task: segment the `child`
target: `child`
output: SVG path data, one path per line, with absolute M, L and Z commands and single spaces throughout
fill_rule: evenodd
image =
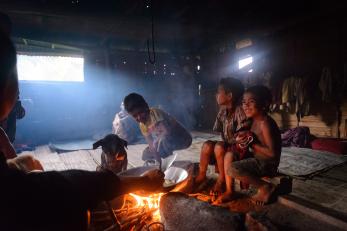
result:
M 203 144 L 200 156 L 200 163 L 199 174 L 195 180 L 195 184 L 198 185 L 205 181 L 208 164 L 216 164 L 216 169 L 218 170 L 219 174 L 218 178 L 213 190 L 216 193 L 221 193 L 225 182 L 224 159 L 225 154 L 235 142 L 234 133 L 242 127 L 242 122 L 247 118 L 239 104 L 244 91 L 244 88 L 240 80 L 232 78 L 224 78 L 220 80 L 216 97 L 216 101 L 220 107 L 220 110 L 217 116 L 213 130 L 221 133 L 223 142 L 211 141 L 212 140 L 207 141 Z
M 253 120 L 251 127 L 251 133 L 247 133 L 239 134 L 236 139 L 242 143 L 247 143 L 247 139 L 251 136 L 253 141 L 250 145 L 254 157 L 231 163 L 229 160 L 233 158 L 234 153 L 231 153 L 226 156 L 225 163 L 227 163 L 226 168 L 226 173 L 233 178 L 235 178 L 253 185 L 258 189 L 257 194 L 251 199 L 258 204 L 264 204 L 268 202 L 270 197 L 274 190 L 274 186 L 262 180 L 261 177 L 266 176 L 274 176 L 277 172 L 281 154 L 281 138 L 280 131 L 276 123 L 267 113 L 272 98 L 269 90 L 263 86 L 255 86 L 248 89 L 243 96 L 242 107 L 247 117 Z M 233 192 L 228 190 L 224 196 L 230 198 Z
M 150 160 L 157 160 L 161 165 L 161 158 L 165 158 L 173 154 L 173 151 L 188 148 L 192 142 L 192 138 L 189 132 L 175 119 L 167 113 L 158 108 L 150 108 L 144 98 L 140 94 L 132 93 L 124 98 L 124 105 L 127 112 L 133 116 L 135 120 L 139 123 L 140 129 L 149 146 L 143 151 L 142 159 L 145 161 Z

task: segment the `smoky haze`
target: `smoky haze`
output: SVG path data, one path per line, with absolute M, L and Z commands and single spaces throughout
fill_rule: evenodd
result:
M 17 130 L 16 143 L 26 143 L 34 145 L 45 144 L 52 141 L 59 141 L 91 138 L 96 135 L 111 132 L 112 128 L 112 122 L 116 113 L 120 111 L 120 106 L 123 99 L 129 93 L 136 92 L 143 95 L 151 107 L 159 107 L 168 112 L 189 129 L 193 129 L 196 125 L 196 114 L 198 106 L 197 92 L 198 88 L 193 73 L 195 68 L 170 57 L 153 65 L 148 63 L 144 56 L 134 56 L 130 58 L 120 57 L 113 57 L 108 67 L 96 58 L 85 57 L 84 76 L 84 82 L 54 82 L 20 81 L 20 97 L 23 105 L 26 110 L 26 116 L 21 120 L 17 120 Z

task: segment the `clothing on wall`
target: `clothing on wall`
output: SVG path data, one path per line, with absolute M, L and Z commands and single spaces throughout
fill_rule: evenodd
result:
M 342 85 L 342 91 L 343 93 L 347 92 L 347 65 L 345 62 L 344 67 L 342 82 L 341 87 Z
M 298 117 L 299 118 L 303 117 L 304 116 L 309 115 L 310 103 L 310 96 L 309 92 L 307 88 L 308 80 L 308 78 L 304 77 L 303 78 L 295 76 L 292 76 L 284 81 L 282 85 L 282 93 L 281 91 L 282 97 L 281 96 L 282 101 L 280 107 L 281 110 L 291 111 L 294 110 Z
M 322 94 L 322 102 L 328 103 L 333 101 L 333 77 L 331 69 L 328 67 L 324 67 L 322 71 L 321 77 L 318 85 L 320 90 Z

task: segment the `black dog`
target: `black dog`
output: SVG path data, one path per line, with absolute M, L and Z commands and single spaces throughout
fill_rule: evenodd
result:
M 127 149 L 127 141 L 124 140 L 118 137 L 117 135 L 113 134 L 109 134 L 102 139 L 93 144 L 93 149 L 95 149 L 101 146 L 103 151 L 101 155 L 101 165 L 97 167 L 96 171 L 100 171 L 109 170 L 116 174 L 120 172 L 125 171 L 127 168 L 128 161 L 127 158 L 127 153 L 125 149 L 126 147 Z

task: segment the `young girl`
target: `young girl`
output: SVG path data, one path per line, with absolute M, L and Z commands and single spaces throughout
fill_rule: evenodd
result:
M 244 91 L 244 87 L 239 80 L 232 78 L 224 78 L 220 80 L 216 97 L 216 101 L 220 108 L 220 110 L 217 116 L 213 130 L 220 133 L 223 141 L 214 141 L 208 140 L 203 144 L 200 156 L 200 164 L 199 173 L 195 180 L 195 185 L 201 185 L 205 181 L 208 164 L 215 164 L 217 170 L 219 174 L 217 181 L 213 189 L 213 192 L 218 194 L 222 192 L 225 185 L 224 155 L 235 142 L 235 132 L 241 128 L 242 121 L 246 119 L 246 117 L 240 105 L 240 101 Z
M 240 134 L 235 138 L 242 143 L 247 143 L 250 136 L 252 137 L 250 147 L 254 157 L 231 163 L 226 169 L 226 173 L 233 178 L 235 178 L 253 185 L 259 190 L 253 199 L 257 204 L 263 204 L 268 202 L 271 195 L 274 190 L 274 186 L 262 180 L 261 177 L 268 176 L 272 176 L 276 174 L 280 159 L 281 153 L 281 138 L 280 131 L 276 123 L 267 113 L 272 98 L 269 89 L 263 86 L 255 86 L 248 89 L 243 96 L 242 107 L 247 117 L 253 120 L 250 131 L 252 132 Z

